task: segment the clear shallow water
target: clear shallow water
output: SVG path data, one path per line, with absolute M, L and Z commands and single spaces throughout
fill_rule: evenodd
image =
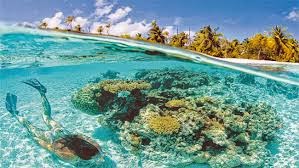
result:
M 194 72 L 205 73 L 220 79 L 211 86 L 203 86 L 197 88 L 202 95 L 214 96 L 237 103 L 244 102 L 266 102 L 276 109 L 283 123 L 283 127 L 278 131 L 277 136 L 267 147 L 272 152 L 269 156 L 270 162 L 266 167 L 298 167 L 299 154 L 298 150 L 299 134 L 298 122 L 299 118 L 299 90 L 298 86 L 275 81 L 262 77 L 246 74 L 242 72 L 204 63 L 179 60 L 172 57 L 173 52 L 156 54 L 146 52 L 147 48 L 125 45 L 126 41 L 122 43 L 109 42 L 82 37 L 78 38 L 73 35 L 61 35 L 21 29 L 6 31 L 0 31 L 1 44 L 0 49 L 1 68 L 0 73 L 0 128 L 1 132 L 0 143 L 0 167 L 74 167 L 69 164 L 60 161 L 36 144 L 27 134 L 26 130 L 5 110 L 4 103 L 5 94 L 9 91 L 19 96 L 18 108 L 24 115 L 38 127 L 45 128 L 42 122 L 40 113 L 41 109 L 40 98 L 37 92 L 19 81 L 37 77 L 48 89 L 47 95 L 52 106 L 53 118 L 61 123 L 68 130 L 84 134 L 93 138 L 100 144 L 103 150 L 112 161 L 106 167 L 136 167 L 140 166 L 138 157 L 124 148 L 120 142 L 117 133 L 108 128 L 101 126 L 97 121 L 97 117 L 88 115 L 73 107 L 71 97 L 77 90 L 99 77 L 108 70 L 120 72 L 120 76 L 127 79 L 133 78 L 136 72 L 142 69 L 152 69 L 159 70 L 167 68 L 176 69 L 183 69 Z M 182 161 L 175 157 L 169 156 L 167 160 L 152 159 L 145 157 L 141 158 L 143 167 L 178 167 Z M 272 75 L 280 80 L 287 80 L 291 83 L 296 83 L 298 79 L 297 73 L 282 72 L 278 74 L 260 71 L 267 75 Z M 226 85 L 225 80 L 229 77 L 235 80 L 231 85 Z M 207 167 L 207 165 L 192 164 L 184 167 Z M 187 162 L 188 158 L 182 160 Z

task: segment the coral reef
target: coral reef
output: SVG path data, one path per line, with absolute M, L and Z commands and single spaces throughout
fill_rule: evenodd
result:
M 166 107 L 171 108 L 178 108 L 183 107 L 187 104 L 186 103 L 184 99 L 173 99 L 175 100 L 171 100 L 166 103 L 165 104 Z
M 133 121 L 122 126 L 120 131 L 122 132 L 121 136 L 123 141 L 129 141 L 123 144 L 133 144 L 129 140 L 124 138 L 131 134 L 135 134 L 142 138 L 148 138 L 151 142 L 146 145 L 139 145 L 140 150 L 147 148 L 151 148 L 155 151 L 160 152 L 171 152 L 188 156 L 198 163 L 207 163 L 212 167 L 223 167 L 250 166 L 254 165 L 263 166 L 262 160 L 266 157 L 267 153 L 266 147 L 267 141 L 273 138 L 274 133 L 280 126 L 280 121 L 276 116 L 274 110 L 264 104 L 258 104 L 250 106 L 245 113 L 239 111 L 239 107 L 224 103 L 223 101 L 217 100 L 218 103 L 213 103 L 216 99 L 204 97 L 196 98 L 192 97 L 185 100 L 191 106 L 181 107 L 176 110 L 169 110 L 169 107 L 159 107 L 151 104 L 141 109 L 140 116 L 135 118 Z M 169 117 L 161 124 L 156 124 L 162 122 L 162 117 L 158 116 L 160 121 L 154 121 L 159 130 L 152 132 L 151 124 L 146 124 L 154 117 L 152 116 L 162 115 Z M 162 134 L 167 130 L 174 130 L 174 125 L 176 125 L 180 123 L 176 128 L 175 135 L 172 131 L 168 131 L 168 134 Z M 173 124 L 165 124 L 171 120 Z M 164 128 L 160 128 L 163 124 Z M 177 120 L 172 115 L 179 119 Z
M 142 81 L 134 81 L 116 80 L 105 80 L 100 83 L 100 87 L 104 90 L 106 91 L 114 94 L 119 92 L 122 91 L 126 91 L 141 90 L 145 90 L 151 88 L 151 85 L 149 83 Z
M 151 128 L 155 133 L 160 134 L 171 134 L 179 132 L 180 124 L 177 119 L 171 116 L 154 116 L 150 118 L 148 122 L 149 128 Z
M 89 84 L 76 92 L 72 97 L 72 102 L 75 107 L 88 114 L 95 115 L 99 114 L 102 112 L 113 109 L 113 103 L 119 103 L 119 107 L 123 105 L 126 109 L 130 105 L 139 104 L 142 108 L 142 98 L 142 94 L 141 90 L 145 90 L 150 88 L 152 86 L 148 83 L 143 81 L 115 80 L 105 80 L 97 83 L 93 83 Z M 119 111 L 119 113 L 122 113 L 124 109 Z M 121 96 L 126 94 L 128 96 Z M 128 111 L 125 109 L 125 113 Z
M 252 77 L 245 75 L 236 86 L 234 79 L 226 77 L 222 80 L 218 77 L 186 70 L 179 69 L 175 70 L 167 69 L 163 70 L 144 70 L 136 73 L 134 79 L 130 80 L 103 80 L 98 83 L 88 85 L 75 93 L 72 99 L 75 107 L 90 114 L 100 114 L 99 119 L 100 124 L 112 128 L 119 133 L 120 139 L 123 146 L 128 150 L 134 153 L 141 154 L 148 159 L 160 161 L 162 159 L 168 160 L 171 156 L 177 159 L 181 159 L 187 162 L 206 163 L 213 167 L 217 168 L 245 166 L 252 167 L 262 167 L 268 154 L 266 146 L 270 140 L 274 138 L 276 132 L 281 126 L 281 122 L 277 116 L 275 109 L 265 103 L 248 101 L 249 102 L 236 102 L 220 91 L 227 89 L 227 86 L 233 87 L 254 84 L 254 80 L 246 83 L 245 79 Z M 208 93 L 213 93 L 214 96 L 208 96 Z M 222 83 L 219 85 L 212 85 L 216 83 Z M 246 96 L 241 98 L 247 100 Z
M 97 101 L 97 97 L 101 96 L 100 95 L 100 86 L 97 84 L 88 84 L 88 85 L 84 87 L 75 93 L 72 97 L 72 102 L 75 107 L 79 109 L 88 114 L 92 114 L 91 115 L 100 113 L 99 112 L 99 107 Z
M 146 70 L 136 73 L 135 77 L 140 80 L 144 80 L 152 84 L 153 89 L 169 89 L 174 88 L 181 89 L 185 89 L 194 87 L 198 87 L 204 85 L 210 85 L 217 81 L 218 78 L 214 76 L 212 77 L 207 74 L 203 72 L 196 72 L 190 71 L 183 69 L 175 69 L 177 70 L 169 69 L 163 69 L 162 71 L 160 70 Z

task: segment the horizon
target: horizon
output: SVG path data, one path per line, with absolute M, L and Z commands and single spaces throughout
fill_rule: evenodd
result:
M 219 1 L 213 1 L 207 2 L 200 0 L 190 0 L 186 3 L 178 0 L 171 1 L 163 1 L 153 0 L 147 1 L 146 6 L 144 1 L 123 0 L 121 1 L 113 0 L 90 0 L 86 1 L 82 0 L 65 0 L 61 1 L 57 0 L 49 1 L 27 0 L 1 0 L 0 5 L 0 21 L 17 23 L 26 22 L 34 23 L 39 22 L 47 18 L 55 23 L 62 22 L 61 18 L 69 15 L 73 15 L 79 18 L 77 23 L 83 23 L 93 29 L 97 26 L 107 22 L 112 22 L 116 27 L 112 32 L 119 34 L 126 32 L 134 34 L 138 31 L 145 33 L 151 21 L 155 20 L 171 34 L 175 34 L 177 27 L 182 31 L 188 31 L 189 26 L 193 34 L 205 25 L 210 25 L 214 28 L 219 27 L 219 32 L 223 33 L 225 37 L 231 40 L 236 39 L 242 40 L 255 34 L 270 31 L 273 26 L 278 25 L 285 27 L 294 38 L 299 39 L 299 32 L 297 31 L 299 27 L 299 4 L 294 0 L 289 0 L 285 1 L 281 0 L 273 2 L 269 0 L 242 2 L 235 0 L 230 0 L 225 2 Z M 54 17 L 55 14 L 61 14 L 62 11 L 62 17 Z

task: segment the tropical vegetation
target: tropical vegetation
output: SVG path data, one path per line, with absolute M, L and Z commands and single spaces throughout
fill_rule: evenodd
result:
M 120 37 L 133 39 L 169 45 L 174 47 L 178 47 L 195 51 L 222 58 L 237 58 L 252 59 L 267 60 L 289 62 L 299 62 L 299 42 L 287 32 L 285 28 L 278 26 L 273 27 L 268 33 L 258 33 L 241 41 L 237 39 L 230 40 L 226 38 L 222 33 L 218 32 L 219 28 L 213 28 L 209 25 L 205 26 L 195 33 L 194 37 L 190 37 L 190 33 L 182 32 L 170 36 L 170 33 L 158 25 L 156 21 L 152 21 L 151 27 L 146 36 L 140 33 L 138 33 L 134 36 L 127 34 L 120 35 Z M 68 26 L 68 31 L 82 32 L 82 28 L 79 24 L 73 27 L 72 24 L 74 20 L 74 16 L 68 16 L 65 21 Z M 109 35 L 109 30 L 113 26 L 109 23 L 105 25 L 100 25 L 97 29 L 97 33 L 100 35 L 104 34 Z M 42 22 L 38 27 L 44 29 L 48 26 L 46 22 Z

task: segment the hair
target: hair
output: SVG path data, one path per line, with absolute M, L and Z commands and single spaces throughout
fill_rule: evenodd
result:
M 62 144 L 70 150 L 72 151 L 83 160 L 89 160 L 94 156 L 100 152 L 98 148 L 86 140 L 81 137 L 77 135 L 71 135 L 64 137 L 54 142 L 56 143 L 60 143 Z

